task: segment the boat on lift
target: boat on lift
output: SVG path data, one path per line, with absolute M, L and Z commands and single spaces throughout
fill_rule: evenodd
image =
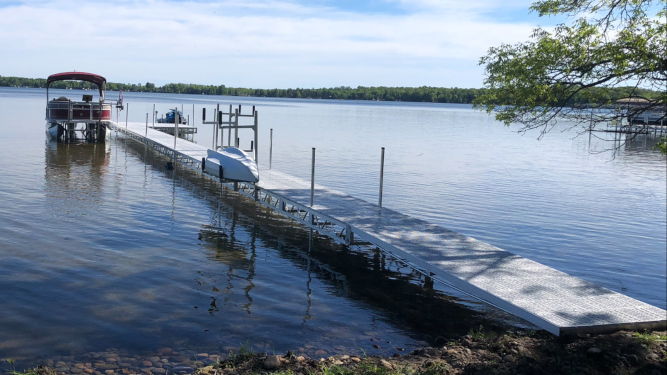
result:
M 88 141 L 103 141 L 109 137 L 108 126 L 111 121 L 111 103 L 105 100 L 105 91 L 106 79 L 99 75 L 82 72 L 66 72 L 54 74 L 48 77 L 46 89 L 47 93 L 46 120 L 47 135 L 51 138 L 68 142 L 78 138 Z M 52 83 L 60 81 L 79 81 L 90 82 L 97 86 L 99 94 L 97 98 L 85 91 L 80 102 L 64 96 L 49 98 L 49 88 Z
M 174 124 L 177 122 L 176 121 L 177 116 L 179 120 L 179 124 L 187 124 L 187 119 L 184 117 L 182 112 L 177 110 L 178 109 L 171 109 L 165 116 L 157 119 L 158 124 L 159 123 L 167 123 Z
M 224 180 L 243 182 L 250 182 L 255 183 L 259 181 L 259 174 L 256 162 L 244 151 L 234 147 L 227 147 L 218 152 L 210 149 L 207 150 L 207 157 L 205 160 L 205 171 L 210 174 Z

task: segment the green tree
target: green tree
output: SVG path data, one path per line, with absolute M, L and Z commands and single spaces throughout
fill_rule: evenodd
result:
M 582 130 L 591 130 L 597 126 L 654 110 L 663 111 L 667 108 L 667 21 L 667 0 L 542 0 L 534 3 L 530 9 L 541 16 L 566 15 L 572 20 L 571 25 L 560 24 L 551 32 L 541 28 L 534 30 L 530 41 L 513 45 L 506 44 L 488 49 L 488 54 L 480 59 L 480 64 L 485 66 L 485 89 L 474 101 L 475 107 L 495 114 L 496 119 L 506 124 L 517 123 L 522 125 L 522 130 L 539 129 L 542 136 L 552 128 L 556 120 L 563 118 L 573 122 Z M 615 101 L 625 97 L 641 97 L 651 89 L 657 94 L 621 108 Z M 575 103 L 587 103 L 583 107 Z

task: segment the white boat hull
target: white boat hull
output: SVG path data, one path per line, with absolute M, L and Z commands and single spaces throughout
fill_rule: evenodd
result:
M 207 157 L 205 161 L 205 171 L 212 175 L 225 180 L 247 182 L 255 183 L 259 181 L 259 174 L 257 165 L 251 157 L 243 151 L 237 148 L 230 147 L 218 152 L 209 149 L 207 152 Z M 220 175 L 220 167 L 222 167 L 222 175 Z
M 46 133 L 48 137 L 49 140 L 58 138 L 58 130 L 59 126 L 56 124 L 51 124 L 47 122 L 46 127 Z

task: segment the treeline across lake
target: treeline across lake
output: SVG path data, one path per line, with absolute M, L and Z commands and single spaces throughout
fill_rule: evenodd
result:
M 340 87 L 311 89 L 307 88 L 285 89 L 260 89 L 228 87 L 224 85 L 209 85 L 170 83 L 163 86 L 157 86 L 149 81 L 145 84 L 129 84 L 108 82 L 106 89 L 116 91 L 191 94 L 286 98 L 332 99 L 418 102 L 451 103 L 472 103 L 475 98 L 483 93 L 485 89 L 471 88 L 444 88 L 423 86 L 419 87 L 366 87 L 360 86 L 356 88 L 342 86 Z M 659 93 L 649 90 L 632 87 L 608 89 L 601 98 L 603 102 L 631 96 L 642 96 L 650 99 L 656 97 Z M 41 79 L 0 76 L 0 87 L 21 87 L 44 88 L 46 84 L 46 79 Z M 94 85 L 88 82 L 68 81 L 59 81 L 51 84 L 51 88 L 72 89 L 95 89 Z M 582 96 L 577 96 L 571 101 L 570 105 L 584 105 L 589 104 L 589 98 Z M 594 96 L 600 101 L 600 96 Z

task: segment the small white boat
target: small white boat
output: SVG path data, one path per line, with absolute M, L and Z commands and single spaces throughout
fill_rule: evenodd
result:
M 259 181 L 259 174 L 257 165 L 253 159 L 245 152 L 237 148 L 232 147 L 228 147 L 218 152 L 209 149 L 207 152 L 207 157 L 205 160 L 205 171 L 210 174 L 225 180 L 255 183 Z M 222 165 L 222 175 L 220 175 L 220 168 Z

